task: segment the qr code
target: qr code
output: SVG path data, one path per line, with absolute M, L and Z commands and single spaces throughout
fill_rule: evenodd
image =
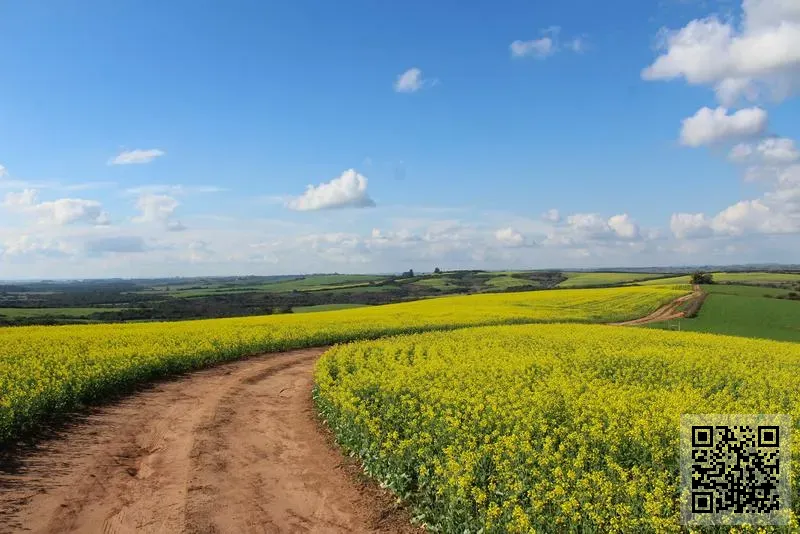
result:
M 788 415 L 770 415 L 686 414 L 681 419 L 681 506 L 684 523 L 690 525 L 758 524 L 784 525 L 788 522 L 790 506 L 789 468 L 791 419 Z

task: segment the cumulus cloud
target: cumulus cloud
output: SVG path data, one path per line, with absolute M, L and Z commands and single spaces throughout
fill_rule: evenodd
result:
M 110 165 L 144 164 L 152 162 L 153 160 L 166 154 L 163 150 L 157 149 L 136 149 L 129 151 L 124 151 L 109 160 Z
M 567 224 L 574 230 L 586 233 L 595 236 L 599 236 L 607 233 L 609 228 L 606 219 L 595 213 L 578 213 L 567 216 Z
M 30 188 L 17 193 L 11 192 L 5 195 L 2 206 L 12 211 L 30 214 L 36 216 L 41 224 L 67 225 L 78 223 L 86 223 L 98 225 L 109 225 L 109 215 L 102 209 L 102 205 L 97 201 L 81 199 L 64 198 L 53 201 L 38 202 L 38 191 Z
M 307 211 L 351 207 L 359 208 L 376 206 L 374 202 L 367 194 L 367 178 L 357 172 L 353 169 L 349 169 L 336 178 L 330 181 L 316 186 L 310 184 L 304 194 L 288 201 L 287 206 L 291 209 L 299 211 Z
M 689 214 L 683 213 L 673 214 L 671 221 L 671 228 L 676 238 L 682 239 L 708 237 L 712 235 L 725 236 L 787 234 L 800 232 L 800 187 L 788 187 L 769 192 L 760 198 L 740 201 L 726 208 L 711 218 L 703 214 Z
M 724 21 L 716 16 L 693 20 L 680 30 L 662 30 L 658 40 L 662 54 L 641 73 L 644 80 L 667 80 L 682 78 L 692 85 L 711 85 L 723 105 L 731 105 L 742 97 L 756 99 L 762 88 L 767 88 L 773 97 L 781 99 L 800 86 L 800 9 L 796 0 L 743 0 L 740 26 L 733 21 Z
M 526 239 L 522 234 L 510 227 L 503 228 L 496 231 L 495 236 L 496 240 L 504 246 L 515 247 L 524 246 L 526 243 Z
M 141 215 L 133 218 L 133 222 L 140 223 L 157 223 L 162 225 L 169 231 L 182 231 L 187 228 L 180 222 L 173 219 L 174 213 L 177 208 L 180 204 L 176 199 L 170 196 L 160 194 L 144 193 L 139 196 L 135 204 L 136 208 L 141 211 Z
M 5 195 L 2 205 L 3 207 L 14 210 L 20 210 L 30 208 L 34 206 L 38 198 L 38 192 L 34 189 L 26 189 L 20 192 L 10 192 Z
M 550 246 L 565 247 L 581 247 L 591 242 L 628 241 L 638 241 L 643 238 L 640 228 L 633 218 L 626 213 L 615 215 L 607 219 L 596 213 L 576 213 L 566 217 L 563 224 L 555 226 L 548 234 L 543 244 Z
M 679 239 L 705 237 L 711 234 L 711 222 L 703 213 L 676 213 L 671 216 L 670 224 L 670 228 L 674 236 Z
M 176 199 L 166 195 L 148 194 L 142 194 L 136 202 L 136 207 L 143 213 L 134 219 L 134 222 L 164 222 L 172 216 L 179 203 Z
M 757 136 L 765 130 L 767 125 L 767 112 L 757 107 L 743 109 L 729 115 L 727 108 L 719 107 L 713 110 L 707 107 L 703 107 L 692 116 L 683 120 L 680 136 L 680 140 L 683 145 L 694 147 L 713 144 L 731 140 Z
M 398 76 L 394 84 L 394 91 L 401 93 L 408 93 L 415 92 L 421 89 L 426 85 L 430 86 L 438 84 L 438 80 L 434 79 L 427 79 L 423 78 L 422 70 L 416 67 L 412 67 L 405 71 Z
M 515 40 L 508 46 L 512 57 L 517 58 L 527 58 L 544 59 L 553 55 L 563 48 L 578 53 L 582 53 L 586 48 L 586 40 L 582 37 L 576 37 L 569 39 L 562 45 L 559 38 L 561 29 L 557 26 L 552 26 L 542 30 L 543 37 L 537 39 L 525 40 Z
M 627 214 L 621 214 L 610 217 L 608 221 L 608 225 L 617 236 L 623 239 L 634 239 L 639 237 L 639 227 L 631 217 Z

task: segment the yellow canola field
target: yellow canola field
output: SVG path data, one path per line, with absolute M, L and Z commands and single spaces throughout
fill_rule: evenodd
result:
M 269 316 L 166 323 L 0 328 L 0 444 L 45 419 L 156 377 L 189 370 L 260 352 L 270 352 L 399 334 L 477 325 L 562 321 L 605 322 L 638 317 L 683 294 L 685 290 L 634 287 L 594 290 L 566 290 L 451 297 L 376 307 L 309 314 Z
M 702 334 L 598 325 L 541 324 L 468 329 L 412 335 L 340 346 L 325 353 L 316 367 L 315 403 L 342 445 L 361 459 L 367 471 L 413 505 L 419 517 L 440 532 L 681 532 L 678 501 L 679 465 L 679 425 L 681 413 L 791 413 L 796 433 L 800 419 L 800 344 Z M 794 476 L 792 531 L 798 531 L 800 477 Z M 800 458 L 800 440 L 793 440 L 793 458 Z

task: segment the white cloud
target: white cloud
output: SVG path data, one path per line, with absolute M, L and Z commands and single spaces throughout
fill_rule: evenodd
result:
M 621 215 L 616 215 L 609 218 L 608 223 L 609 227 L 615 232 L 617 236 L 623 239 L 636 239 L 639 235 L 639 227 L 631 217 L 627 214 L 619 214 Z
M 516 40 L 511 43 L 509 48 L 513 57 L 533 57 L 539 59 L 543 59 L 554 54 L 556 50 L 553 39 L 549 37 L 543 37 L 543 38 L 525 41 L 520 40 Z
M 769 88 L 774 98 L 783 98 L 800 85 L 800 9 L 796 0 L 744 0 L 742 4 L 742 23 L 739 27 L 732 21 L 722 21 L 716 16 L 694 20 L 678 31 L 661 30 L 660 45 L 663 52 L 653 63 L 641 72 L 644 80 L 668 80 L 682 77 L 689 83 L 695 85 L 709 85 L 714 88 L 721 103 L 731 105 L 743 96 L 750 99 L 757 98 L 761 87 Z
M 505 246 L 514 247 L 524 246 L 526 240 L 522 234 L 510 227 L 499 229 L 495 234 L 496 240 Z
M 750 180 L 776 176 L 784 167 L 800 160 L 800 151 L 792 139 L 775 137 L 765 139 L 756 144 L 741 143 L 734 146 L 729 153 L 729 158 L 732 162 L 740 164 L 749 163 L 756 165 L 748 170 L 747 175 Z
M 567 216 L 567 224 L 573 229 L 580 232 L 584 232 L 591 235 L 598 236 L 607 233 L 609 228 L 606 220 L 599 215 L 594 213 L 579 213 Z
M 681 143 L 687 146 L 695 147 L 717 143 L 734 139 L 752 137 L 760 134 L 767 128 L 767 112 L 758 107 L 743 109 L 729 115 L 727 108 L 719 107 L 713 110 L 707 107 L 703 107 L 692 116 L 683 120 L 680 138 Z
M 774 164 L 786 164 L 794 162 L 800 159 L 800 153 L 792 139 L 784 138 L 770 138 L 762 141 L 757 145 L 757 150 L 764 162 Z
M 140 223 L 158 223 L 163 225 L 169 231 L 182 231 L 187 229 L 180 221 L 171 219 L 180 203 L 174 198 L 167 195 L 145 193 L 140 195 L 135 204 L 137 209 L 141 211 L 141 215 L 133 218 L 133 222 Z
M 33 189 L 27 189 L 18 193 L 7 193 L 4 198 L 2 206 L 12 211 L 31 214 L 37 217 L 40 223 L 60 225 L 65 225 L 83 222 L 98 225 L 109 225 L 109 218 L 99 202 L 91 200 L 66 198 L 38 203 L 38 192 Z
M 561 220 L 561 216 L 559 210 L 555 209 L 550 209 L 542 215 L 542 219 L 551 222 L 556 223 Z
M 2 206 L 13 210 L 20 210 L 33 207 L 38 199 L 38 192 L 34 189 L 26 189 L 18 193 L 10 192 L 5 195 Z
M 704 237 L 712 234 L 711 222 L 704 214 L 700 213 L 691 214 L 689 213 L 674 213 L 671 217 L 670 224 L 670 228 L 673 234 L 678 239 Z
M 165 222 L 172 216 L 179 203 L 176 199 L 166 195 L 146 194 L 142 194 L 136 202 L 136 207 L 143 213 L 139 216 L 134 218 L 134 222 Z
M 349 169 L 336 178 L 327 183 L 323 183 L 317 186 L 309 185 L 305 193 L 298 197 L 292 199 L 286 204 L 289 208 L 299 211 L 306 211 L 350 207 L 373 207 L 376 203 L 367 195 L 367 178 L 357 172 L 353 169 Z
M 420 68 L 413 67 L 400 74 L 397 78 L 394 84 L 394 91 L 402 93 L 408 93 L 415 92 L 421 89 L 426 85 L 431 86 L 438 84 L 438 79 L 425 79 Z
M 578 213 L 567 216 L 563 225 L 553 227 L 547 234 L 543 244 L 558 247 L 582 247 L 589 243 L 618 241 L 622 242 L 629 241 L 638 241 L 650 236 L 649 232 L 643 236 L 637 223 L 627 214 L 618 214 L 607 219 L 596 213 Z
M 6 168 L 2 165 L 0 165 L 0 178 L 4 178 L 8 176 L 8 173 Z
M 110 160 L 108 164 L 113 165 L 143 164 L 152 162 L 155 158 L 166 155 L 164 151 L 159 149 L 135 149 L 130 151 L 124 151 L 119 154 Z
M 754 144 L 741 143 L 733 147 L 728 156 L 732 162 L 742 165 L 748 165 L 744 174 L 745 181 L 770 183 L 777 187 L 786 187 L 800 183 L 797 179 L 800 175 L 800 165 L 796 165 L 800 158 L 800 152 L 794 140 L 786 138 L 771 137 Z
M 800 233 L 800 186 L 791 183 L 779 184 L 777 189 L 767 193 L 760 198 L 740 201 L 724 209 L 711 218 L 701 213 L 694 214 L 678 213 L 672 215 L 671 228 L 676 238 L 681 239 L 708 237 L 712 235 L 723 236 L 767 235 Z
M 61 257 L 69 255 L 74 252 L 67 244 L 60 240 L 41 238 L 25 234 L 2 242 L 2 247 L 0 247 L 0 256 L 14 257 L 25 256 Z
M 537 39 L 525 40 L 515 40 L 508 46 L 512 57 L 519 58 L 531 57 L 537 59 L 545 59 L 557 53 L 563 48 L 580 54 L 586 50 L 586 42 L 584 37 L 575 37 L 567 40 L 563 47 L 560 40 L 561 27 L 557 26 L 553 26 L 541 30 L 543 37 Z

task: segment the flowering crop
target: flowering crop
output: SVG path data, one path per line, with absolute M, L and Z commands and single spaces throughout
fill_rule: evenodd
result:
M 800 345 L 714 335 L 595 325 L 539 324 L 466 329 L 452 332 L 434 332 L 338 346 L 325 353 L 316 367 L 315 403 L 342 445 L 361 459 L 367 472 L 409 501 L 432 530 L 447 532 L 672 532 L 681 530 L 678 500 L 680 414 L 685 413 L 791 413 L 797 429 L 800 418 Z M 800 484 L 797 476 L 793 481 L 794 508 L 791 528 L 796 531 Z
M 276 351 L 405 333 L 478 325 L 559 321 L 615 321 L 643 315 L 686 292 L 660 288 L 619 288 L 596 290 L 570 290 L 452 297 L 376 307 L 310 314 L 269 316 L 166 323 L 0 328 L 0 444 L 44 418 L 102 398 L 121 389 L 165 374 L 181 372 L 254 353 Z

